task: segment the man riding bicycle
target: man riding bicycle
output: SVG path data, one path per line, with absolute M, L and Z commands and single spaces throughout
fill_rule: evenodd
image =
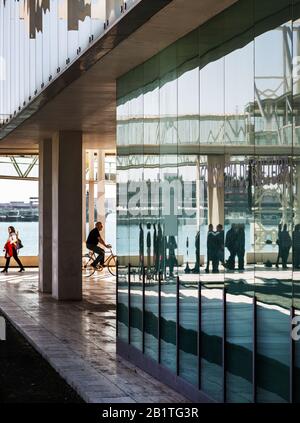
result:
M 102 267 L 103 266 L 105 257 L 105 250 L 98 246 L 98 242 L 106 248 L 111 248 L 111 244 L 106 244 L 102 237 L 101 236 L 100 232 L 103 228 L 103 224 L 101 222 L 97 222 L 94 229 L 90 232 L 86 241 L 86 247 L 90 250 L 98 254 L 97 258 L 94 261 L 91 265 L 92 267 L 96 268 L 99 263 Z

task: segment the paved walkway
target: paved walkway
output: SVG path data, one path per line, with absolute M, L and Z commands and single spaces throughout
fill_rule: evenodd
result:
M 13 270 L 7 275 L 0 275 L 0 310 L 6 315 L 28 340 L 50 363 L 79 394 L 87 402 L 99 403 L 160 402 L 189 402 L 185 398 L 126 361 L 116 356 L 115 331 L 115 281 L 112 277 L 100 278 L 99 276 L 84 280 L 84 299 L 80 302 L 56 302 L 50 295 L 40 294 L 37 289 L 38 283 L 38 274 L 36 270 L 28 271 L 23 275 Z

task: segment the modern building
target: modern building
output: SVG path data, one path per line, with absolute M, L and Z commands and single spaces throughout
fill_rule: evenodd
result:
M 89 216 L 94 216 L 93 191 L 97 186 L 98 219 L 105 220 L 105 180 L 113 181 L 104 159 L 116 155 L 118 272 L 117 277 L 117 345 L 119 354 L 195 401 L 238 402 L 300 402 L 300 346 L 297 334 L 297 325 L 300 313 L 300 35 L 300 2 L 296 0 L 163 0 L 159 1 L 69 0 L 0 0 L 0 58 L 2 66 L 0 98 L 0 154 L 39 154 L 40 214 L 40 291 L 51 293 L 56 300 L 80 300 L 82 295 L 81 258 L 86 229 L 86 189 L 89 193 Z

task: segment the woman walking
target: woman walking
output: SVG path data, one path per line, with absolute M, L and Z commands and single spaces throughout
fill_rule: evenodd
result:
M 8 228 L 8 232 L 9 236 L 4 248 L 6 260 L 6 264 L 3 270 L 2 269 L 2 273 L 7 273 L 10 262 L 12 256 L 20 267 L 19 273 L 25 271 L 24 267 L 21 262 L 18 256 L 18 251 L 20 243 L 20 241 L 14 227 L 13 226 L 9 226 Z

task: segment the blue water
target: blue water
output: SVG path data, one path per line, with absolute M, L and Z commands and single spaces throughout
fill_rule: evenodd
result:
M 7 228 L 11 223 L 18 231 L 24 247 L 19 253 L 24 256 L 34 256 L 38 255 L 38 222 L 0 222 L 0 247 L 1 251 L 7 239 Z M 118 229 L 118 253 L 121 255 L 128 255 L 129 245 L 131 254 L 138 254 L 139 248 L 138 242 L 139 236 L 139 230 L 138 225 L 130 226 L 130 237 L 128 233 L 128 226 L 121 224 Z M 186 246 L 187 236 L 189 239 L 189 247 L 188 252 L 190 257 L 194 257 L 195 251 L 195 227 L 191 225 L 180 225 L 178 229 L 177 243 L 178 245 L 177 253 L 186 256 L 187 250 Z M 117 251 L 116 244 L 116 218 L 115 214 L 111 214 L 107 217 L 106 226 L 106 242 L 112 245 L 114 251 Z M 201 253 L 206 251 L 206 243 L 207 229 L 205 225 L 201 225 L 200 232 L 200 249 Z M 246 241 L 246 251 L 253 250 L 250 238 L 250 226 L 246 225 L 245 229 Z M 264 251 L 277 251 L 277 247 L 265 246 Z M 145 236 L 146 238 L 146 229 Z
M 6 243 L 8 236 L 7 228 L 11 225 L 15 227 L 15 229 L 19 232 L 19 236 L 24 246 L 20 251 L 20 255 L 25 256 L 34 256 L 38 255 L 38 222 L 0 222 L 0 248 L 2 251 L 5 243 Z
M 7 229 L 11 224 L 19 232 L 19 236 L 24 246 L 20 251 L 20 256 L 37 256 L 39 247 L 38 245 L 39 231 L 39 226 L 38 222 L 0 222 L 0 254 L 3 249 L 8 237 L 8 233 Z M 107 217 L 106 224 L 106 242 L 112 244 L 114 252 L 116 249 L 116 226 L 115 215 L 112 214 Z

